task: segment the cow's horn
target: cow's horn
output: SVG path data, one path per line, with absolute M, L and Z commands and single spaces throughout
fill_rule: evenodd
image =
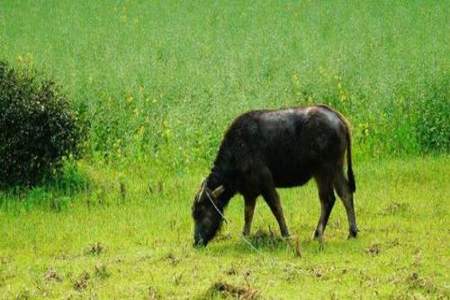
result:
M 226 189 L 222 186 L 224 185 L 221 185 L 218 187 L 211 193 L 214 198 L 218 198 L 225 190 Z
M 200 199 L 205 189 L 206 183 L 205 185 L 205 181 L 206 180 L 202 181 L 200 188 L 196 195 L 196 202 L 200 202 Z

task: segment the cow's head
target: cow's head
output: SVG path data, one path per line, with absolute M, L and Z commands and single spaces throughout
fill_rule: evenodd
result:
M 209 241 L 214 237 L 221 225 L 224 218 L 223 215 L 223 205 L 220 205 L 219 198 L 225 190 L 222 184 L 212 190 L 208 188 L 206 180 L 202 183 L 200 190 L 196 194 L 192 208 L 192 217 L 193 217 L 195 226 L 194 231 L 194 246 L 198 247 L 201 246 L 206 246 Z

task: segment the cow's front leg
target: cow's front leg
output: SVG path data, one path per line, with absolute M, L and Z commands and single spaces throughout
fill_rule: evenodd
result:
M 252 222 L 256 201 L 256 197 L 253 197 L 245 196 L 245 222 L 243 230 L 243 234 L 244 236 L 248 236 L 250 234 Z
M 279 225 L 280 230 L 281 234 L 284 238 L 289 236 L 289 232 L 286 223 L 283 212 L 278 193 L 276 192 L 275 188 L 271 191 L 263 194 L 263 196 L 266 202 L 270 208 L 276 219 Z
M 289 236 L 289 232 L 284 216 L 279 196 L 276 190 L 270 171 L 266 170 L 263 175 L 262 188 L 262 194 L 266 202 L 270 208 L 276 219 L 279 225 L 281 234 L 284 238 Z

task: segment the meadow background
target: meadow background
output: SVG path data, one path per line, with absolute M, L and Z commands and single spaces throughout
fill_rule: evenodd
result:
M 450 6 L 448 1 L 44 1 L 6 1 L 0 1 L 0 58 L 18 66 L 32 66 L 57 81 L 90 127 L 82 161 L 67 161 L 63 176 L 36 188 L 1 191 L 0 195 L 0 298 L 23 297 L 142 297 L 181 298 L 204 297 L 215 282 L 226 282 L 257 290 L 261 296 L 270 298 L 313 297 L 449 297 L 449 232 L 450 68 Z M 357 185 L 357 216 L 362 232 L 358 241 L 345 241 L 346 222 L 341 203 L 336 204 L 327 232 L 324 252 L 310 238 L 320 212 L 314 184 L 281 193 L 291 231 L 300 239 L 302 258 L 295 257 L 295 247 L 270 235 L 269 225 L 278 234 L 273 218 L 263 204 L 258 205 L 252 241 L 260 251 L 253 251 L 239 236 L 243 219 L 242 200 L 233 200 L 227 212 L 232 223 L 224 228 L 222 236 L 203 251 L 192 250 L 190 208 L 193 195 L 212 163 L 224 131 L 235 116 L 250 109 L 304 105 L 325 102 L 342 112 L 352 122 Z

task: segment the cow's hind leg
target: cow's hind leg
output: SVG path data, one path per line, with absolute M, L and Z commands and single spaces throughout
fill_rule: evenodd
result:
M 332 180 L 328 175 L 323 176 L 317 176 L 315 177 L 317 184 L 321 206 L 321 214 L 318 223 L 317 227 L 314 233 L 314 238 L 319 240 L 322 244 L 322 237 L 324 232 L 330 215 L 335 202 L 335 196 L 333 191 Z
M 248 236 L 250 234 L 252 221 L 256 202 L 256 197 L 250 196 L 252 197 L 246 196 L 245 197 L 245 224 L 243 230 L 243 234 L 244 236 Z
M 262 175 L 261 187 L 262 195 L 264 199 L 270 208 L 276 219 L 279 225 L 280 230 L 282 237 L 288 237 L 289 233 L 284 216 L 279 196 L 276 190 L 274 182 L 270 171 L 266 169 Z
M 354 208 L 353 194 L 350 189 L 348 181 L 345 177 L 342 168 L 337 173 L 334 182 L 334 186 L 337 192 L 343 203 L 346 210 L 349 226 L 349 238 L 353 238 L 357 236 L 358 229 L 356 223 L 355 213 Z

